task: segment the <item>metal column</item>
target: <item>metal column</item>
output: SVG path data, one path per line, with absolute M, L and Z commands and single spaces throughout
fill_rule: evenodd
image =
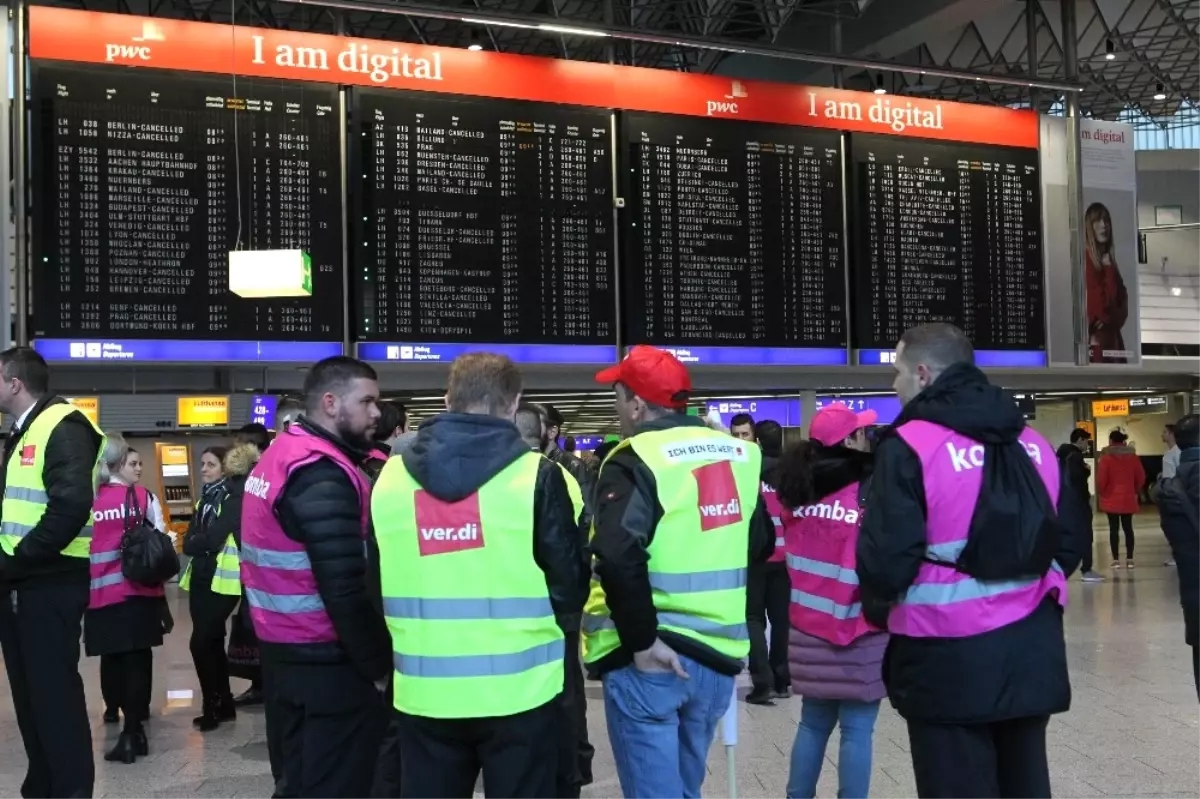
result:
M 802 423 L 801 428 L 803 438 L 808 439 L 813 418 L 817 410 L 817 396 L 815 390 L 802 390 L 800 394 Z
M 1072 291 L 1075 336 L 1076 364 L 1083 365 L 1089 363 L 1089 335 L 1086 319 L 1086 299 L 1085 262 L 1081 231 L 1083 220 L 1083 174 L 1080 141 L 1080 123 L 1081 117 L 1078 92 L 1067 91 L 1064 98 L 1067 127 L 1068 170 L 1067 175 L 1068 201 L 1068 219 L 1070 239 Z M 1061 41 L 1064 63 L 1065 79 L 1072 84 L 1078 83 L 1078 75 L 1076 0 L 1065 0 L 1061 4 Z
M 831 44 L 834 54 L 840 56 L 843 48 L 843 27 L 840 7 L 835 10 L 835 16 L 831 31 Z M 833 66 L 833 84 L 836 89 L 844 89 L 844 68 L 841 66 Z
M 9 241 L 15 241 L 11 165 L 11 149 L 12 111 L 11 98 L 4 98 L 4 102 L 0 103 L 0 159 L 0 186 L 7 190 L 0 190 L 0 238 L 3 243 L 0 247 L 0 336 L 0 349 L 6 349 L 12 345 L 14 333 L 13 322 L 14 309 L 10 300 L 15 296 L 13 281 L 15 274 L 15 262 L 9 251 Z M 6 87 L 14 84 L 11 77 L 14 64 L 10 56 L 16 51 L 12 48 L 14 17 L 6 15 L 5 23 L 0 31 L 0 86 Z
M 13 52 L 15 78 L 12 119 L 13 210 L 15 254 L 15 303 L 14 338 L 17 345 L 29 345 L 28 322 L 29 318 L 30 272 L 29 257 L 27 200 L 28 138 L 27 101 L 27 6 L 25 0 L 15 0 L 11 6 L 15 41 Z
M 1038 17 L 1040 0 L 1026 0 L 1025 20 L 1026 26 L 1027 50 L 1027 71 L 1030 77 L 1036 80 L 1039 68 L 1038 37 Z M 1031 86 L 1029 90 L 1031 108 L 1037 112 L 1039 106 L 1039 93 L 1037 88 Z

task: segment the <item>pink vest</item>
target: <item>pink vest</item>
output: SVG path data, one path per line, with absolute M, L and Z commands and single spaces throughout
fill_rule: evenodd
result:
M 1066 579 L 1056 561 L 1043 577 L 991 582 L 977 580 L 948 566 L 923 561 L 914 582 L 901 601 L 889 614 L 888 628 L 891 633 L 914 637 L 954 638 L 978 635 L 1010 624 L 1029 616 L 1049 593 L 1064 607 L 1067 601 Z M 983 446 L 947 428 L 921 420 L 903 424 L 897 431 L 919 458 L 923 467 L 927 533 L 926 558 L 953 564 L 965 546 L 983 475 Z M 1060 482 L 1057 457 L 1048 442 L 1028 426 L 1018 437 L 1046 486 L 1052 503 L 1057 506 Z
M 859 484 L 856 482 L 814 503 L 783 514 L 787 566 L 791 585 L 790 623 L 794 629 L 840 646 L 846 646 L 867 633 L 879 632 L 862 617 L 860 594 L 855 567 L 855 552 L 861 515 L 858 499 Z
M 775 534 L 775 549 L 773 554 L 767 562 L 781 562 L 785 560 L 785 546 L 786 546 L 782 516 L 784 509 L 777 496 L 775 489 L 765 482 L 761 482 L 761 495 L 771 518 Z
M 133 487 L 139 509 L 126 508 L 128 486 L 107 483 L 97 490 L 92 512 L 94 525 L 90 547 L 90 584 L 89 609 L 96 609 L 119 603 L 131 596 L 164 597 L 164 586 L 148 587 L 126 580 L 122 572 L 121 555 L 121 542 L 125 529 L 127 515 L 131 515 L 135 520 L 147 512 L 149 505 L 149 493 L 140 486 Z
M 299 425 L 291 425 L 275 439 L 246 479 L 242 515 L 241 577 L 255 630 L 259 639 L 270 643 L 303 644 L 337 641 L 338 637 L 320 596 L 305 547 L 284 534 L 276 513 L 276 505 L 293 471 L 327 457 L 344 470 L 356 488 L 362 509 L 362 533 L 365 542 L 369 511 L 369 486 L 364 475 L 342 451 L 325 439 L 310 433 Z

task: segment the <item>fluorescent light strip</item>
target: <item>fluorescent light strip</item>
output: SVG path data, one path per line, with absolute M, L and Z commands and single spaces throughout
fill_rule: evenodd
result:
M 540 27 L 536 25 L 512 22 L 487 20 L 467 17 L 463 17 L 460 22 L 471 24 L 475 24 L 488 26 L 507 27 L 532 30 L 536 30 Z
M 588 36 L 592 37 L 605 38 L 610 35 L 606 32 L 587 29 L 549 24 L 538 24 L 537 29 L 542 31 L 562 34 L 567 35 Z

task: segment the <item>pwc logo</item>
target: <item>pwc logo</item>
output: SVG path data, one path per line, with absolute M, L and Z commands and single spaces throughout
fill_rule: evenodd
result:
M 742 521 L 743 515 L 730 461 L 721 461 L 696 468 L 692 472 L 696 480 L 698 492 L 698 505 L 701 531 L 708 531 Z
M 151 60 L 152 51 L 149 43 L 165 41 L 165 36 L 161 28 L 156 22 L 146 19 L 142 23 L 142 31 L 140 35 L 131 37 L 132 44 L 105 43 L 105 61 L 112 63 L 126 63 L 138 61 L 147 62 Z
M 20 455 L 20 466 L 32 466 L 35 464 L 36 454 L 36 445 L 24 445 L 21 450 Z
M 710 100 L 706 102 L 706 115 L 710 116 L 727 114 L 736 115 L 740 112 L 737 100 L 748 98 L 748 94 L 743 84 L 739 81 L 732 81 L 730 93 L 725 95 L 723 100 Z
M 436 555 L 482 548 L 485 542 L 480 516 L 478 495 L 474 494 L 457 502 L 448 502 L 440 500 L 423 490 L 418 490 L 414 497 L 415 513 L 420 556 Z

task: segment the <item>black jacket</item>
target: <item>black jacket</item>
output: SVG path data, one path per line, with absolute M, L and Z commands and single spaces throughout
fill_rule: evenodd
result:
M 61 551 L 79 534 L 91 515 L 95 489 L 93 471 L 102 439 L 81 412 L 75 411 L 64 418 L 50 434 L 44 458 L 43 479 L 48 497 L 47 507 L 37 525 L 18 544 L 12 556 L 0 558 L 0 582 L 11 588 L 65 581 L 89 581 L 89 559 L 66 556 Z M 5 443 L 3 463 L 0 467 L 0 496 L 2 496 L 8 463 L 20 446 L 20 431 L 13 430 Z M 27 430 L 34 420 L 47 406 L 66 403 L 60 396 L 50 396 L 37 401 L 24 422 L 23 429 Z M 0 504 L 0 518 L 4 517 Z
M 391 675 L 393 666 L 391 639 L 382 615 L 371 595 L 368 583 L 368 568 L 362 525 L 362 511 L 356 489 L 342 468 L 327 458 L 322 458 L 293 472 L 276 505 L 276 511 L 283 530 L 288 537 L 303 544 L 310 560 L 316 585 L 340 641 L 326 644 L 283 645 L 260 642 L 260 646 L 282 660 L 313 663 L 350 662 L 363 677 L 374 682 L 387 679 Z M 356 464 L 366 463 L 369 454 L 302 417 L 296 422 L 308 431 L 333 443 Z
M 1065 443 L 1058 448 L 1056 455 L 1064 467 L 1067 479 L 1072 487 L 1078 492 L 1081 499 L 1090 509 L 1090 493 L 1088 487 L 1088 480 L 1091 474 L 1091 470 L 1082 451 L 1075 444 Z
M 1200 640 L 1200 551 L 1200 529 L 1197 521 L 1200 505 L 1200 448 L 1190 448 L 1182 451 L 1175 479 L 1160 479 L 1158 485 L 1158 503 L 1163 530 L 1170 544 L 1177 567 L 1181 602 L 1184 612 L 1186 642 L 1195 646 Z
M 917 638 L 893 635 L 883 669 L 892 703 L 903 717 L 945 723 L 980 723 L 1061 712 L 1070 708 L 1070 690 L 1060 607 L 1048 598 L 1031 616 L 986 634 L 956 639 Z M 857 570 L 865 611 L 872 622 L 886 624 L 886 609 L 898 600 L 913 582 L 923 558 L 926 539 L 926 512 L 922 467 L 918 457 L 894 431 L 908 421 L 925 420 L 945 426 L 986 445 L 1014 443 L 1026 424 L 1010 395 L 994 385 L 975 367 L 961 364 L 950 368 L 906 407 L 878 448 L 857 550 Z M 1088 535 L 1089 518 L 1077 487 L 1071 485 L 1066 470 L 1060 466 L 1062 484 L 1056 508 L 1063 535 L 1057 562 L 1068 576 L 1077 568 Z M 1012 496 L 1010 503 L 1035 501 Z
M 210 583 L 216 569 L 216 559 L 231 533 L 239 549 L 241 545 L 241 516 L 246 477 L 258 460 L 259 454 L 254 444 L 244 443 L 232 448 L 227 452 L 223 462 L 226 478 L 218 490 L 217 500 L 218 508 L 211 508 L 207 492 L 202 495 L 200 504 L 190 521 L 183 543 L 183 552 L 191 558 L 191 579 L 193 583 Z
M 591 469 L 580 459 L 560 449 L 555 441 L 551 441 L 543 454 L 551 461 L 560 465 L 577 481 L 581 489 L 585 508 L 580 522 L 584 530 L 590 529 L 593 512 L 594 489 L 595 477 Z
M 446 412 L 423 423 L 411 448 L 401 456 L 408 472 L 426 491 L 442 501 L 457 502 L 475 493 L 500 472 L 530 451 L 511 422 L 489 416 Z M 543 457 L 536 476 L 533 500 L 533 559 L 545 576 L 549 597 L 559 625 L 566 632 L 577 632 L 588 589 L 586 564 L 578 526 L 565 480 L 558 465 Z
M 659 628 L 648 572 L 648 548 L 664 512 L 658 498 L 655 477 L 631 447 L 623 447 L 605 461 L 597 484 L 594 534 L 591 543 L 595 572 L 605 592 L 607 604 L 621 640 L 621 647 L 588 667 L 598 675 L 628 665 L 633 653 L 648 649 L 658 637 L 677 651 L 723 674 L 737 675 L 742 669 L 742 661 L 729 658 L 696 641 Z M 764 561 L 774 553 L 774 528 L 760 495 L 750 523 L 748 565 Z M 638 429 L 638 433 L 688 426 L 706 427 L 702 419 L 680 414 L 671 414 L 646 423 Z

